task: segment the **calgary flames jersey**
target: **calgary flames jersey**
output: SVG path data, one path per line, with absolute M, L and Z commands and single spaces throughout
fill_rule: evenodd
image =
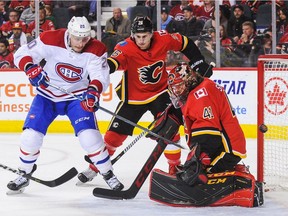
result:
M 191 141 L 195 142 L 195 141 L 212 146 L 209 148 L 216 148 L 223 147 L 224 151 L 228 153 L 232 153 L 242 158 L 246 158 L 246 143 L 244 135 L 237 118 L 231 106 L 228 98 L 224 89 L 208 78 L 204 78 L 203 82 L 189 93 L 186 104 L 181 107 L 185 126 L 185 131 L 188 137 L 188 145 Z
M 153 32 L 153 36 L 149 50 L 140 50 L 133 40 L 134 39 L 129 38 L 117 44 L 109 60 L 113 62 L 117 69 L 124 70 L 124 73 L 121 82 L 116 90 L 121 96 L 121 100 L 131 104 L 146 104 L 156 99 L 161 94 L 167 90 L 167 73 L 165 63 L 167 52 L 171 50 L 176 51 L 182 51 L 187 45 L 188 41 L 186 37 L 177 33 L 173 34 L 170 34 L 165 31 Z

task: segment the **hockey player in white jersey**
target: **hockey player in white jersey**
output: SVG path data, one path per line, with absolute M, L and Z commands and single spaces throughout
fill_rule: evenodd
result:
M 20 163 L 19 170 L 28 174 L 32 174 L 36 169 L 36 162 L 39 155 L 43 140 L 49 126 L 58 115 L 66 115 L 70 120 L 76 135 L 79 139 L 81 147 L 86 151 L 93 164 L 97 167 L 110 188 L 114 190 L 122 190 L 124 186 L 117 178 L 113 172 L 111 161 L 98 128 L 95 113 L 99 100 L 100 94 L 105 91 L 110 82 L 109 73 L 109 67 L 107 63 L 107 54 L 105 45 L 99 41 L 90 37 L 91 26 L 85 17 L 73 17 L 68 24 L 68 29 L 62 29 L 44 32 L 37 38 L 28 44 L 23 46 L 18 49 L 14 56 L 15 65 L 26 73 L 31 84 L 36 87 L 37 94 L 32 103 L 24 124 L 21 136 L 20 152 L 19 153 Z M 18 178 L 8 183 L 7 187 L 13 191 L 23 191 L 25 187 L 29 185 L 29 180 L 20 175 Z M 82 102 L 49 86 L 49 82 L 55 85 L 60 86 L 77 95 L 84 97 Z M 42 68 L 39 64 L 43 59 L 47 62 Z

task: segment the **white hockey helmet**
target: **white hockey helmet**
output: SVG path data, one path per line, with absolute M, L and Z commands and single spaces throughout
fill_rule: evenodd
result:
M 91 27 L 86 17 L 77 17 L 73 16 L 69 22 L 68 25 L 68 30 L 69 34 L 73 35 L 77 37 L 90 37 L 91 35 Z

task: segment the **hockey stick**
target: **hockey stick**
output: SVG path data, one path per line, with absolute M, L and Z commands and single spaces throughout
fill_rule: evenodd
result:
M 204 73 L 203 77 L 205 77 L 205 76 L 211 68 L 216 66 L 216 64 L 214 62 L 210 62 L 209 67 L 207 68 L 205 73 Z
M 112 165 L 118 161 L 131 147 L 143 137 L 146 133 L 147 132 L 143 131 L 124 149 L 113 159 L 111 161 Z M 152 122 L 148 125 L 148 129 L 150 129 L 158 119 L 160 119 L 165 113 L 172 105 L 172 103 L 170 103 L 160 115 Z M 93 163 L 87 155 L 84 156 L 85 161 L 91 164 L 93 164 Z
M 10 171 L 14 173 L 22 176 L 26 178 L 39 183 L 45 185 L 49 187 L 55 187 L 60 185 L 70 180 L 78 174 L 78 172 L 75 167 L 72 168 L 65 173 L 61 176 L 56 179 L 48 181 L 43 180 L 32 176 L 28 174 L 21 172 L 15 169 L 14 169 L 2 164 L 0 164 L 0 167 L 6 170 Z
M 127 119 L 115 113 L 114 113 L 107 109 L 98 105 L 96 105 L 98 109 L 99 109 L 121 120 L 129 124 L 142 130 L 159 139 L 161 139 L 165 141 L 170 144 L 172 144 L 182 149 L 186 149 L 184 147 L 178 144 L 173 142 L 170 140 L 155 133 L 150 130 Z M 83 100 L 83 98 L 73 93 L 68 91 L 65 89 L 61 87 L 50 83 L 51 82 L 46 81 L 47 84 L 52 87 L 75 98 L 81 101 Z
M 160 140 L 154 149 L 135 179 L 130 188 L 124 191 L 116 191 L 108 189 L 102 188 L 94 188 L 93 193 L 94 196 L 104 198 L 111 199 L 115 199 L 119 200 L 124 199 L 132 199 L 136 196 L 139 191 L 155 165 L 166 147 L 166 145 L 163 140 Z
M 118 161 L 134 144 L 144 136 L 146 132 L 144 131 L 143 131 L 126 147 L 113 159 L 111 161 L 112 165 Z M 90 158 L 86 155 L 84 157 L 85 161 L 91 164 L 93 164 L 93 163 Z M 156 122 L 154 120 L 148 127 L 154 123 Z

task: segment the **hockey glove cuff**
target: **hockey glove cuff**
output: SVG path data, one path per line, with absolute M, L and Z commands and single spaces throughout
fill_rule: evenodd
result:
M 39 86 L 44 89 L 45 88 L 46 88 L 50 85 L 46 82 L 49 82 L 49 77 L 48 77 L 46 72 L 44 71 L 42 67 L 37 65 L 38 64 L 35 64 L 31 66 L 25 71 L 27 76 L 28 76 L 29 80 L 32 85 L 32 86 L 39 87 Z
M 189 62 L 189 64 L 193 70 L 193 71 L 197 72 L 201 75 L 205 77 L 211 77 L 213 73 L 212 68 L 214 68 L 208 65 L 210 64 L 208 64 L 203 60 L 199 60 L 193 63 L 191 62 Z
M 91 87 L 89 87 L 87 91 L 83 93 L 82 97 L 83 99 L 80 104 L 81 104 L 81 107 L 86 111 L 90 112 L 94 112 L 98 110 L 100 96 L 99 92 L 95 89 Z

